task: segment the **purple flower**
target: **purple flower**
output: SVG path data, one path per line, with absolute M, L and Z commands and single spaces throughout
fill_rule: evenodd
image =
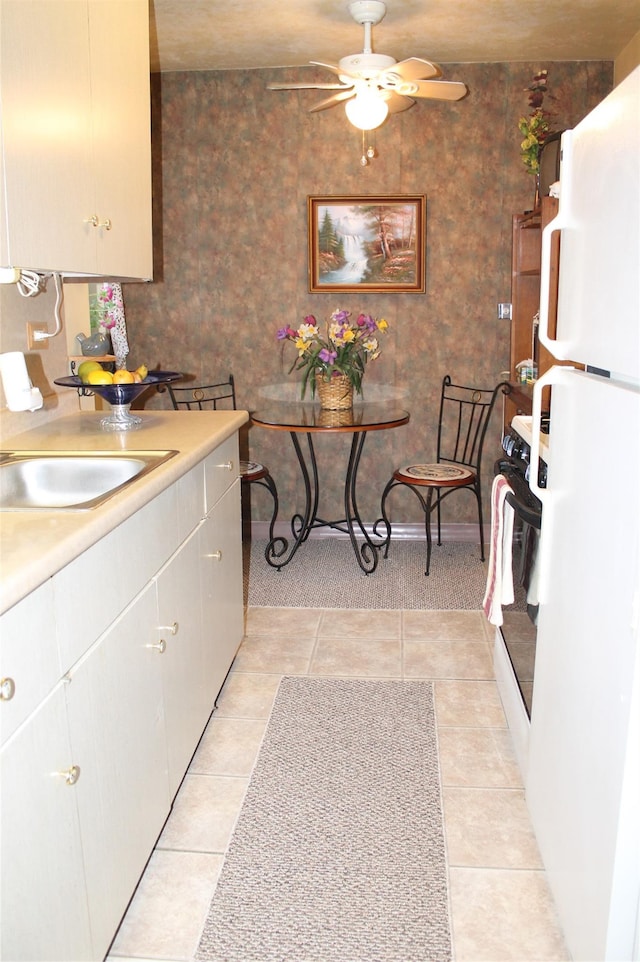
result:
M 332 352 L 325 348 L 324 348 L 318 353 L 318 358 L 322 361 L 327 364 L 332 365 L 337 357 L 337 352 Z
M 283 327 L 277 331 L 277 339 L 280 340 L 286 339 L 289 335 L 289 327 Z
M 374 319 L 371 315 L 367 315 L 361 314 L 358 319 L 358 326 L 366 327 L 369 332 L 377 329 L 376 321 Z

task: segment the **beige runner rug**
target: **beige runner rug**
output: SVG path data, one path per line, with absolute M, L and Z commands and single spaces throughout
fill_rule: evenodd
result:
M 283 678 L 239 818 L 225 861 L 196 958 L 210 962 L 446 962 L 452 958 L 439 766 L 431 682 L 287 677 Z

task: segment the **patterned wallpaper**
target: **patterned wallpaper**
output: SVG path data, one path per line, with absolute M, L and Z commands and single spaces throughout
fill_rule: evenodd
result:
M 276 341 L 276 330 L 286 323 L 296 326 L 308 312 L 323 320 L 338 306 L 388 319 L 381 357 L 368 367 L 365 380 L 366 399 L 392 398 L 412 413 L 408 426 L 369 435 L 361 464 L 360 509 L 366 521 L 378 517 L 379 495 L 394 467 L 409 458 L 433 459 L 440 382 L 447 372 L 459 383 L 493 385 L 508 366 L 509 324 L 497 319 L 496 303 L 510 300 L 511 215 L 532 206 L 535 185 L 519 158 L 518 117 L 528 112 L 526 87 L 540 67 L 547 69 L 558 129 L 574 125 L 612 89 L 612 63 L 537 63 L 447 64 L 444 78 L 467 82 L 470 96 L 457 103 L 426 101 L 390 118 L 374 135 L 378 157 L 362 168 L 360 133 L 347 122 L 341 106 L 310 115 L 307 109 L 323 96 L 319 91 L 278 92 L 265 90 L 268 82 L 327 76 L 316 68 L 167 74 L 153 77 L 155 281 L 148 285 L 124 286 L 132 360 L 213 380 L 234 371 L 240 407 L 255 411 L 270 398 L 295 398 L 298 387 L 295 377 L 287 374 L 293 355 Z M 313 295 L 307 291 L 307 195 L 427 194 L 427 287 L 425 294 Z M 287 434 L 253 427 L 244 440 L 251 457 L 268 463 L 279 487 L 284 518 L 300 507 L 298 466 Z M 319 440 L 318 455 L 325 474 L 323 516 L 342 516 L 341 480 L 351 438 L 332 434 Z M 461 496 L 449 499 L 443 521 L 474 520 L 474 499 Z M 422 521 L 417 503 L 405 493 L 392 502 L 393 521 Z M 486 460 L 487 492 L 499 443 L 501 411 L 493 419 Z M 269 499 L 257 494 L 252 507 L 254 521 L 269 519 Z M 148 405 L 170 407 L 166 395 L 158 395 Z

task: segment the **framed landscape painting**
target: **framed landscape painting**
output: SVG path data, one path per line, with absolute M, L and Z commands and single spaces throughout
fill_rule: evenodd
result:
M 424 293 L 425 286 L 426 195 L 395 195 L 391 196 L 308 196 L 309 288 L 311 292 L 387 292 Z

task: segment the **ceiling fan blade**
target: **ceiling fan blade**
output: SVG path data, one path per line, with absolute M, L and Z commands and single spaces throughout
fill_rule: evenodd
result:
M 323 62 L 311 61 L 310 64 L 313 65 L 323 67 L 338 75 L 344 72 L 341 71 L 338 65 L 328 64 Z
M 348 88 L 339 93 L 337 93 L 326 99 L 320 102 L 311 108 L 309 112 L 316 112 L 337 105 L 337 104 L 354 96 L 355 92 L 352 88 Z
M 274 90 L 316 89 L 331 89 L 340 90 L 345 89 L 345 85 L 334 83 L 297 83 L 285 84 L 273 83 L 267 85 L 267 89 Z
M 388 75 L 396 75 L 400 77 L 402 81 L 408 81 L 438 77 L 442 76 L 442 71 L 438 65 L 420 58 L 408 58 L 381 71 L 381 77 Z
M 462 99 L 468 92 L 466 85 L 460 82 L 420 80 L 398 84 L 395 88 L 395 92 L 404 96 L 455 101 Z
M 401 96 L 393 92 L 389 92 L 388 96 L 385 95 L 385 103 L 386 101 L 390 113 L 397 113 L 408 109 L 415 104 L 415 100 L 407 96 Z

